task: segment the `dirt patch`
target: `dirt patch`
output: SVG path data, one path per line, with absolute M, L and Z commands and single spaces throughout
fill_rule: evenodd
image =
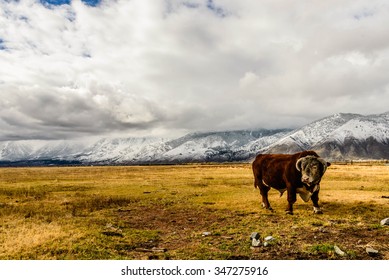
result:
M 323 222 L 318 222 L 307 225 L 289 225 L 296 219 L 279 214 L 260 215 L 262 213 L 220 210 L 206 207 L 197 208 L 179 207 L 165 207 L 155 205 L 137 207 L 127 210 L 120 209 L 116 213 L 126 226 L 137 229 L 148 230 L 157 230 L 161 233 L 157 243 L 150 243 L 148 247 L 167 249 L 162 254 L 133 252 L 134 258 L 145 259 L 253 259 L 273 259 L 277 260 L 296 259 L 384 259 L 388 257 L 389 247 L 387 240 L 389 236 L 389 231 L 384 228 L 349 223 L 345 220 L 333 220 L 322 218 Z M 251 247 L 250 240 L 251 232 L 257 230 L 267 233 L 270 227 L 276 241 L 269 246 Z M 368 255 L 365 250 L 367 246 L 371 246 L 380 251 L 378 255 L 372 256 Z M 347 255 L 339 256 L 334 251 L 334 245 L 340 247 Z

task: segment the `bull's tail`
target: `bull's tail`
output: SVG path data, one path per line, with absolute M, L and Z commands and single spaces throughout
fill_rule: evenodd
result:
M 254 187 L 255 189 L 260 188 L 258 186 L 258 182 L 256 177 L 254 180 Z
M 262 155 L 260 154 L 258 154 L 252 164 L 252 169 L 254 177 L 254 189 L 260 189 L 260 183 L 261 185 L 260 178 L 262 177 L 261 175 L 260 166 L 258 164 Z

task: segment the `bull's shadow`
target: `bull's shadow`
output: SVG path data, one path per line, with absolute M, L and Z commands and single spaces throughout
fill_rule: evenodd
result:
M 351 219 L 356 220 L 358 219 L 366 221 L 368 223 L 375 223 L 389 216 L 389 199 L 387 203 L 380 203 L 375 200 L 357 201 L 352 202 L 339 200 L 333 201 L 327 200 L 320 203 L 320 204 L 324 214 L 314 214 L 312 207 L 312 203 L 299 202 L 294 205 L 295 209 L 294 216 L 305 216 L 309 215 L 313 217 L 339 217 L 343 219 Z M 265 209 L 261 209 L 260 213 L 272 216 L 276 216 L 283 215 L 287 216 L 284 211 L 284 203 L 279 202 L 274 203 L 273 212 Z
M 331 201 L 326 201 L 321 204 L 323 209 L 327 215 L 340 215 L 345 217 L 350 215 L 354 217 L 363 217 L 371 219 L 372 218 L 379 219 L 383 219 L 385 215 L 387 216 L 389 212 L 389 204 L 384 205 L 376 202 L 377 201 L 357 201 L 353 202 Z

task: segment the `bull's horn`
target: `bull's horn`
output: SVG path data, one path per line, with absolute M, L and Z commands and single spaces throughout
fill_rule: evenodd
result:
M 327 163 L 324 159 L 320 158 L 316 159 L 322 163 L 324 168 L 323 173 L 324 174 L 327 168 Z
M 301 165 L 302 161 L 304 158 L 305 157 L 301 158 L 296 162 L 296 168 L 300 173 L 301 171 Z

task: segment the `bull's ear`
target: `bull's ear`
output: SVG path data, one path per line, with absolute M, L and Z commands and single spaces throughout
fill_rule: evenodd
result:
M 304 158 L 300 158 L 296 163 L 296 168 L 300 173 L 301 171 L 301 165 Z

